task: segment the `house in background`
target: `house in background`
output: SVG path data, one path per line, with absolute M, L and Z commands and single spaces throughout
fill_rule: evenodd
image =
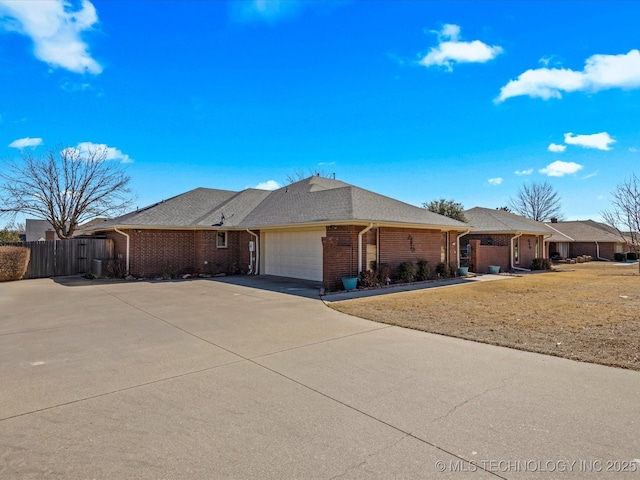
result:
M 49 220 L 34 219 L 25 219 L 25 238 L 23 241 L 29 242 L 33 241 L 37 241 L 60 240 L 55 231 Z M 87 231 L 107 220 L 101 217 L 92 220 L 81 225 L 77 228 L 73 235 L 75 237 L 87 234 Z
M 574 258 L 579 256 L 586 255 L 602 260 L 614 260 L 615 253 L 625 253 L 630 251 L 629 245 L 616 230 L 604 224 L 592 220 L 580 221 L 558 221 L 552 218 L 552 222 L 544 224 L 554 233 L 549 240 L 549 251 L 551 256 L 556 256 L 560 258 Z
M 57 240 L 58 238 L 50 222 L 46 220 L 36 219 L 25 219 L 25 241 L 30 242 L 34 241 Z
M 552 234 L 544 224 L 503 210 L 476 207 L 463 212 L 473 230 L 469 233 L 462 237 L 460 248 L 471 270 L 478 273 L 487 273 L 490 265 L 500 266 L 503 271 L 522 269 L 529 270 L 534 258 L 548 258 L 545 240 Z
M 393 273 L 401 262 L 425 259 L 433 266 L 444 262 L 455 268 L 458 264 L 458 238 L 470 229 L 467 224 L 337 180 L 320 177 L 310 177 L 274 191 L 251 189 L 236 191 L 199 188 L 95 226 L 90 230 L 115 240 L 115 253 L 127 263 L 127 271 L 136 276 L 156 276 L 170 270 L 175 273 L 243 271 L 250 274 L 264 274 L 320 281 L 326 289 L 339 289 L 343 276 L 354 276 L 377 265 L 386 264 Z

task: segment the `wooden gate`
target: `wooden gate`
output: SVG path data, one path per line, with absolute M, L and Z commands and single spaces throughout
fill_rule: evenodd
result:
M 71 275 L 90 272 L 92 268 L 92 263 L 94 259 L 104 260 L 113 258 L 114 252 L 113 240 L 106 239 L 78 238 L 74 239 L 51 241 L 40 241 L 4 244 L 8 245 L 23 246 L 29 248 L 31 252 L 29 264 L 24 279 L 41 278 Z

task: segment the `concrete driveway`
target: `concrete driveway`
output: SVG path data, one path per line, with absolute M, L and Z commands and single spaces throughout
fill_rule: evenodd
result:
M 0 478 L 144 479 L 247 479 L 540 478 L 640 478 L 640 373 L 511 350 L 373 323 L 330 310 L 319 299 L 207 280 L 126 283 L 41 279 L 0 284 Z

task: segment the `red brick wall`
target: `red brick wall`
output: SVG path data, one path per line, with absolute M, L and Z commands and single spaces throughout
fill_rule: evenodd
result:
M 358 233 L 366 227 L 354 226 L 338 226 L 334 228 L 327 228 L 326 235 L 322 240 L 323 244 L 323 286 L 329 290 L 336 290 L 342 288 L 341 280 L 343 276 L 354 276 L 358 274 Z M 365 242 L 363 237 L 363 252 L 366 252 Z
M 536 256 L 536 235 L 522 235 L 520 238 L 520 260 L 519 264 L 515 264 L 515 266 L 523 268 L 530 268 L 533 261 Z M 538 257 L 542 258 L 543 254 L 542 238 L 540 238 L 539 247 L 539 253 Z
M 384 227 L 380 229 L 380 242 L 379 247 L 380 263 L 389 265 L 392 275 L 395 275 L 399 264 L 406 261 L 416 262 L 422 259 L 427 260 L 431 269 L 441 262 L 441 251 L 443 239 L 443 233 L 438 230 L 426 230 L 395 228 Z M 445 260 L 452 268 L 456 268 L 457 245 L 453 245 L 456 241 L 456 232 L 450 232 L 447 242 L 449 256 Z
M 470 261 L 471 265 L 471 271 L 478 273 L 488 273 L 488 265 L 496 265 L 500 266 L 501 271 L 507 271 L 511 268 L 510 263 L 510 246 L 481 245 L 481 240 L 473 239 L 468 242 L 472 246 L 471 253 L 471 257 Z
M 216 243 L 216 231 L 206 230 L 199 231 L 183 230 L 122 230 L 130 236 L 130 273 L 135 276 L 152 277 L 160 275 L 166 271 L 177 274 L 190 273 L 225 273 L 238 269 L 244 272 L 248 271 L 249 259 L 248 243 L 251 237 L 248 232 L 227 231 L 227 248 L 217 248 Z M 107 233 L 107 237 L 113 239 L 116 258 L 126 259 L 126 238 L 122 235 L 112 231 Z

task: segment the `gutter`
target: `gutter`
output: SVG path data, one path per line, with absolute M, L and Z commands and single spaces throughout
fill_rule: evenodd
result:
M 259 273 L 259 239 L 258 235 L 254 233 L 248 228 L 247 227 L 246 231 L 255 238 L 255 255 L 256 257 L 255 262 L 255 266 L 254 270 L 253 275 L 258 275 Z
M 362 271 L 362 239 L 363 235 L 373 228 L 374 224 L 370 222 L 369 226 L 364 229 L 358 233 L 358 273 L 359 275 Z
M 126 237 L 126 274 L 129 275 L 130 273 L 130 235 L 125 233 L 117 228 L 118 227 L 114 227 L 114 231 Z
M 510 241 L 511 246 L 510 259 L 510 263 L 511 269 L 515 270 L 522 271 L 530 272 L 532 270 L 528 269 L 514 266 L 514 251 L 515 247 L 514 244 L 514 240 L 515 240 L 519 238 L 524 234 L 521 232 L 517 232 L 516 236 L 512 237 Z
M 456 248 L 457 252 L 456 259 L 456 268 L 460 267 L 460 238 L 468 234 L 472 229 L 469 227 L 466 231 L 456 236 Z

